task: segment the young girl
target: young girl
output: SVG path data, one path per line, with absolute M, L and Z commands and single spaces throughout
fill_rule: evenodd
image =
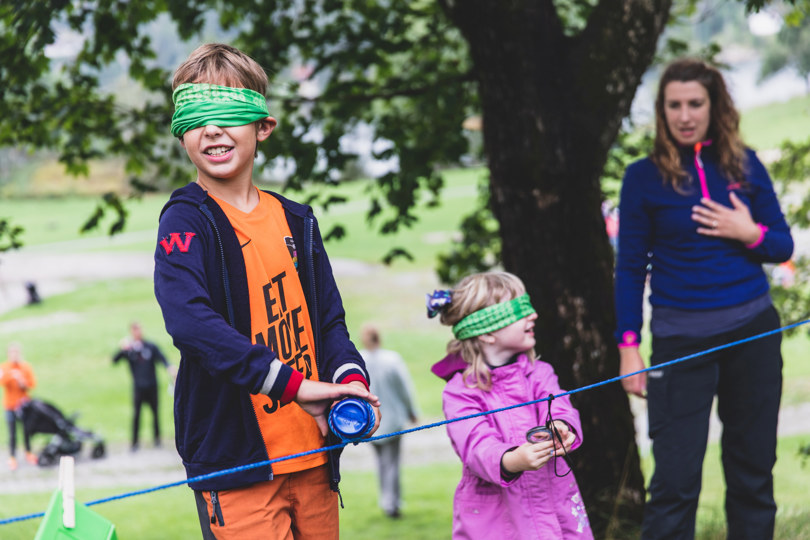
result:
M 463 464 L 462 476 L 454 497 L 453 539 L 491 538 L 512 539 L 593 539 L 582 499 L 572 472 L 562 457 L 582 444 L 580 419 L 567 396 L 537 403 L 447 424 L 448 435 Z M 432 371 L 447 382 L 443 394 L 443 411 L 448 420 L 538 399 L 562 393 L 552 366 L 534 358 L 534 325 L 537 317 L 520 278 L 505 272 L 488 272 L 467 276 L 451 291 L 437 291 L 428 296 L 428 313 L 431 317 L 441 313 L 441 323 L 452 327 L 455 337 L 448 345 L 448 356 L 433 366 Z M 536 427 L 552 428 L 555 438 L 527 443 L 527 432 Z

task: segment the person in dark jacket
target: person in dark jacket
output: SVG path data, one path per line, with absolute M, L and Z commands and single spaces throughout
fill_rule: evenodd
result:
M 627 168 L 621 191 L 619 241 L 616 275 L 617 338 L 621 359 L 622 383 L 627 392 L 647 398 L 655 467 L 643 518 L 642 539 L 693 539 L 713 398 L 718 397 L 718 415 L 723 424 L 722 459 L 726 485 L 726 513 L 729 539 L 772 539 L 776 512 L 772 472 L 776 459 L 777 423 L 782 381 L 781 335 L 777 333 L 673 365 L 637 374 L 645 366 L 639 351 L 645 284 L 649 274 L 653 366 L 778 329 L 781 323 L 769 297 L 769 283 L 761 264 L 790 260 L 794 242 L 766 170 L 753 151 L 745 147 L 739 135 L 739 117 L 719 71 L 696 59 L 674 61 L 662 74 L 656 102 L 656 137 L 652 154 Z
M 155 259 L 155 291 L 167 328 L 182 356 L 175 388 L 176 444 L 195 494 L 203 538 L 338 538 L 338 452 L 310 452 L 324 446 L 329 406 L 346 395 L 367 399 L 375 408 L 379 424 L 379 399 L 368 391 L 369 378 L 362 358 L 348 337 L 343 306 L 311 207 L 254 187 L 252 173 L 258 143 L 268 138 L 276 124 L 266 108 L 266 74 L 256 62 L 237 49 L 223 44 L 208 44 L 197 48 L 175 73 L 173 84 L 175 109 L 171 128 L 197 170 L 196 181 L 174 192 L 161 213 Z
M 132 322 L 130 326 L 130 338 L 122 340 L 120 348 L 112 358 L 113 365 L 122 360 L 127 360 L 130 368 L 133 380 L 133 419 L 131 445 L 132 451 L 137 451 L 139 447 L 139 433 L 141 408 L 145 403 L 151 408 L 153 419 L 153 431 L 154 443 L 157 448 L 161 445 L 158 399 L 159 394 L 156 367 L 157 363 L 163 365 L 173 377 L 176 373 L 174 368 L 170 365 L 161 351 L 154 343 L 143 339 L 143 331 L 139 322 Z

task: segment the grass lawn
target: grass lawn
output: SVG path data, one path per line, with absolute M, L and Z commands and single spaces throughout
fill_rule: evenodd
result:
M 741 123 L 740 128 L 746 143 L 756 150 L 764 150 L 778 148 L 783 140 L 788 139 L 795 142 L 806 141 L 810 134 L 810 94 L 783 101 L 745 110 L 741 114 Z

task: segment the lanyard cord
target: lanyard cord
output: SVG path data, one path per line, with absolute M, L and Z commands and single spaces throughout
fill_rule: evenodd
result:
M 549 394 L 548 401 L 548 417 L 547 426 L 552 432 L 552 440 L 562 443 L 562 439 L 557 428 L 554 423 L 551 408 L 551 404 L 555 397 L 553 394 Z M 563 452 L 562 460 L 568 465 L 568 471 L 561 475 L 557 471 L 557 463 L 556 454 L 554 457 L 554 474 L 559 478 L 565 477 L 573 471 L 570 464 L 567 460 L 568 454 L 563 444 L 562 448 Z

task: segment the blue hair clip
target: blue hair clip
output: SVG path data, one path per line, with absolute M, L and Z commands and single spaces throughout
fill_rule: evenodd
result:
M 436 290 L 431 294 L 426 294 L 426 304 L 428 317 L 432 318 L 436 316 L 448 306 L 452 303 L 452 292 L 449 290 Z

